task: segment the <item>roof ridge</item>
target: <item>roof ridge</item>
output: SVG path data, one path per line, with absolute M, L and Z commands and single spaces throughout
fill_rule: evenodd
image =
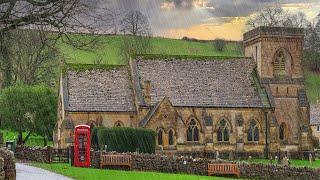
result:
M 132 58 L 145 60 L 158 59 L 164 60 L 173 59 L 181 59 L 188 60 L 186 59 L 199 60 L 218 60 L 235 59 L 235 58 L 242 59 L 252 59 L 251 57 L 241 56 L 222 56 L 224 55 L 218 56 L 198 55 L 185 55 L 187 54 L 181 55 L 180 55 L 162 54 L 138 54 L 140 55 L 136 55 Z

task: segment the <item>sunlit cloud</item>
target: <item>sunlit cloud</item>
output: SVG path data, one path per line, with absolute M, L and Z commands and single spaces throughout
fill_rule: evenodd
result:
M 131 10 L 139 10 L 148 17 L 154 35 L 175 38 L 179 38 L 186 36 L 202 39 L 209 39 L 222 38 L 234 40 L 240 40 L 242 37 L 242 33 L 246 30 L 245 23 L 247 18 L 255 14 L 265 7 L 276 6 L 280 6 L 289 11 L 290 12 L 304 12 L 309 20 L 314 19 L 320 11 L 320 0 L 235 0 L 91 0 L 93 1 L 97 1 L 97 7 L 102 7 L 114 9 L 115 11 L 119 11 L 117 18 L 121 19 L 121 15 Z
M 207 23 L 193 26 L 189 28 L 179 29 L 170 29 L 164 32 L 163 35 L 167 37 L 174 38 L 181 38 L 185 36 L 199 39 L 210 40 L 218 38 L 221 38 L 229 40 L 241 40 L 242 36 L 242 35 L 245 31 L 245 23 L 247 19 L 248 18 L 242 17 L 237 17 L 233 18 L 223 18 L 219 19 L 220 23 Z M 222 22 L 221 19 L 222 19 L 227 22 Z

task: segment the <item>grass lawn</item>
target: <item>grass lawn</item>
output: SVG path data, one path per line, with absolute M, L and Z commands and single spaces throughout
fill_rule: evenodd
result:
M 43 146 L 43 137 L 35 134 L 31 134 L 25 145 L 28 146 Z M 11 140 L 12 141 L 18 138 L 18 133 L 13 131 L 8 130 L 0 129 L 0 132 L 2 132 L 4 136 L 4 144 L 7 141 Z M 47 144 L 48 145 L 52 146 L 53 145 L 52 141 L 48 141 Z M 23 139 L 27 134 L 28 133 L 23 133 Z
M 320 159 L 316 159 L 318 160 L 314 161 L 312 165 L 310 164 L 308 160 L 290 160 L 291 164 L 289 165 L 296 167 L 307 167 L 316 168 L 320 168 Z M 270 160 L 264 159 L 253 159 L 252 162 L 255 163 L 270 164 Z M 273 159 L 272 164 L 276 164 L 278 163 L 274 160 Z
M 54 172 L 76 179 L 91 180 L 98 180 L 102 179 L 113 180 L 145 180 L 143 179 L 150 180 L 221 180 L 232 179 L 230 178 L 217 177 L 201 176 L 192 175 L 178 174 L 160 173 L 152 172 L 148 172 L 128 171 L 108 170 L 102 169 L 82 168 L 72 167 L 68 164 L 52 164 L 36 163 L 31 164 L 31 165 Z

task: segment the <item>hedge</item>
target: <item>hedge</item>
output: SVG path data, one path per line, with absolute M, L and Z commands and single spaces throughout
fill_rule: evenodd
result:
M 93 128 L 91 136 L 92 142 L 92 147 L 96 149 L 98 148 L 105 149 L 105 145 L 107 145 L 107 151 L 126 152 L 134 152 L 138 151 L 144 153 L 155 153 L 155 139 L 156 133 L 153 131 L 148 129 L 138 128 L 121 127 L 105 128 L 103 127 Z

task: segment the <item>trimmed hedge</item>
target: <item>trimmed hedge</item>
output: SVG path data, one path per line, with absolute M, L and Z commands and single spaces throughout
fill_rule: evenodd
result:
M 140 128 L 119 127 L 107 128 L 101 127 L 97 127 L 92 130 L 91 137 L 92 147 L 96 149 L 98 148 L 105 149 L 105 145 L 107 145 L 107 151 L 126 152 L 134 152 L 138 150 L 143 153 L 155 153 L 155 141 L 156 133 L 152 130 Z

